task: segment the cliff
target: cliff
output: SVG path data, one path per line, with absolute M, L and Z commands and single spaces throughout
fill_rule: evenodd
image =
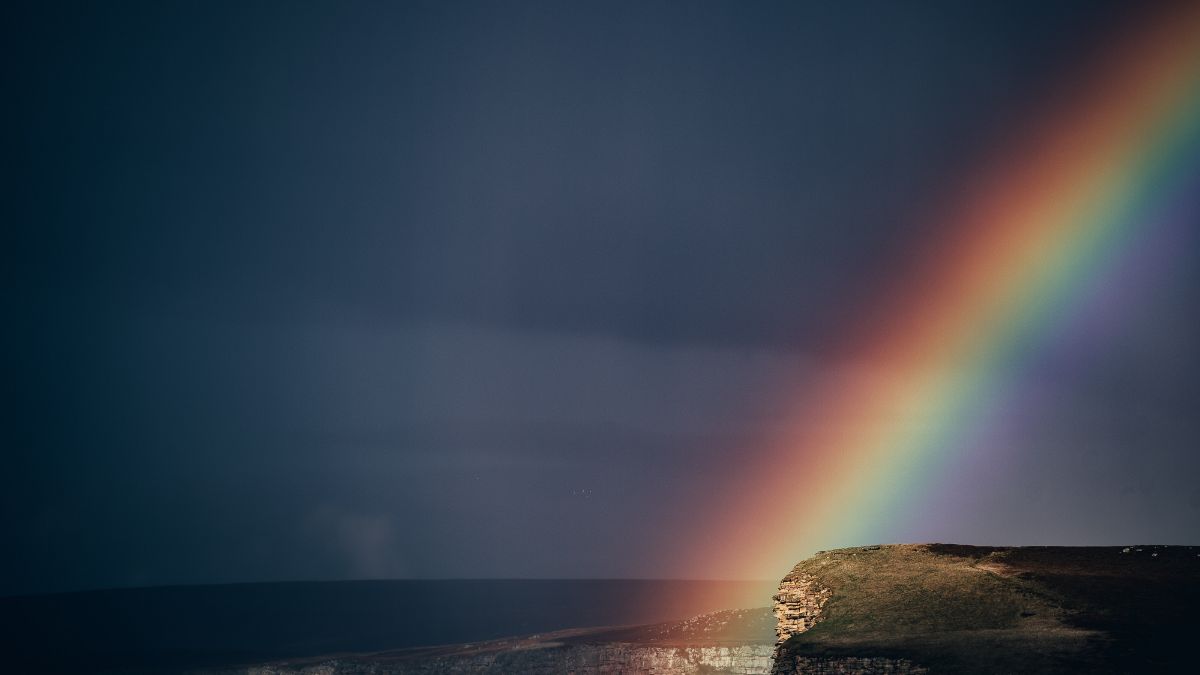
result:
M 986 547 L 930 544 L 875 546 L 824 552 L 800 563 L 783 579 L 775 599 L 778 650 L 772 673 L 959 673 L 1170 672 L 1191 670 L 1190 642 L 1199 627 L 1195 611 L 1200 601 L 1200 548 L 1176 546 L 1097 547 Z

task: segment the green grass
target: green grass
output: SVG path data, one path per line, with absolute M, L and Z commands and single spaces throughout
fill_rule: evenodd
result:
M 1167 669 L 1184 655 L 1197 621 L 1188 614 L 1200 599 L 1200 559 L 1190 547 L 1144 547 L 1142 552 L 1122 553 L 1122 547 L 1092 548 L 1035 547 L 1001 548 L 940 545 L 892 545 L 825 552 L 798 564 L 795 571 L 811 574 L 833 592 L 822 613 L 823 620 L 809 631 L 793 637 L 782 647 L 782 654 L 817 657 L 880 656 L 908 659 L 938 672 L 1124 672 Z

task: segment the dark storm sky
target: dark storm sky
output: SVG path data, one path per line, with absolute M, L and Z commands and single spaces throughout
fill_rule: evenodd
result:
M 675 577 L 697 572 L 672 566 L 657 547 L 685 506 L 720 492 L 726 474 L 789 414 L 789 386 L 838 364 L 837 329 L 862 308 L 921 234 L 921 218 L 1082 55 L 1099 50 L 1121 15 L 1091 0 L 1075 2 L 601 3 L 99 3 L 17 10 L 5 18 L 9 177 L 5 210 L 6 421 L 0 486 L 6 554 L 0 557 L 0 593 L 173 583 L 375 577 Z M 1183 258 L 1119 331 L 1093 346 L 1094 357 L 1052 377 L 1058 408 L 1041 413 L 1013 440 L 1015 472 L 954 530 L 913 535 L 1007 543 L 1193 542 L 1200 531 L 1196 342 L 1197 260 Z M 1121 523 L 1089 516 L 1093 505 L 1121 500 Z

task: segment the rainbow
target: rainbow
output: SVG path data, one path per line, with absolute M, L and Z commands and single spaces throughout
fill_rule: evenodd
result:
M 692 562 L 703 558 L 707 574 L 717 578 L 778 578 L 796 561 L 822 548 L 878 542 L 906 512 L 906 502 L 939 486 L 953 470 L 966 440 L 987 426 L 990 414 L 1011 391 L 1013 377 L 1056 335 L 1061 335 L 1107 288 L 1118 287 L 1128 257 L 1163 228 L 1200 215 L 1200 3 L 1188 3 L 1133 25 L 1099 60 L 1070 79 L 1029 128 L 1019 130 L 933 226 L 909 272 L 887 280 L 888 288 L 864 314 L 875 318 L 843 336 L 853 368 L 842 368 L 802 387 L 806 393 L 788 433 L 747 463 L 715 517 L 705 519 L 678 553 Z

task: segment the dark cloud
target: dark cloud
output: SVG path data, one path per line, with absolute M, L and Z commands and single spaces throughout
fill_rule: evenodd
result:
M 1116 3 L 433 3 L 46 5 L 17 9 L 8 24 L 11 153 L 18 170 L 6 208 L 6 390 L 11 399 L 0 483 L 8 555 L 0 563 L 0 593 L 157 583 L 378 576 L 687 576 L 691 570 L 667 569 L 662 546 L 688 505 L 720 493 L 727 469 L 786 423 L 808 380 L 838 369 L 871 368 L 835 359 L 839 327 L 864 308 L 927 225 L 923 219 L 1046 91 L 1063 67 L 1096 47 Z M 1096 448 L 1085 485 L 1137 493 L 1130 527 L 1193 495 L 1178 482 L 1196 434 L 1180 401 L 1194 402 L 1194 263 L 1164 285 L 1137 338 L 1111 337 L 1084 366 L 1101 371 L 1061 384 L 1077 421 L 1045 423 L 1031 447 Z M 1120 405 L 1131 387 L 1146 395 L 1107 432 L 1079 431 Z M 1049 484 L 1070 474 L 1070 460 L 1024 458 Z M 1156 459 L 1140 464 L 1119 448 L 1152 441 Z M 1068 491 L 1073 511 L 1104 497 Z M 1019 534 L 1020 527 L 998 515 L 994 532 Z

